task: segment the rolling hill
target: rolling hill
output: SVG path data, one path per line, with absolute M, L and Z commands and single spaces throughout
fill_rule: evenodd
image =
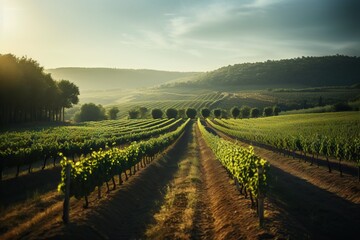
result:
M 45 72 L 50 73 L 54 79 L 58 80 L 63 79 L 69 80 L 79 86 L 81 91 L 92 90 L 122 89 L 130 89 L 151 87 L 165 83 L 176 79 L 189 77 L 198 74 L 193 72 L 172 72 L 168 71 L 146 70 L 121 69 L 109 68 L 83 68 L 72 67 L 68 68 L 58 68 L 45 70 Z
M 326 86 L 348 86 L 360 83 L 360 58 L 338 55 L 333 56 L 317 57 L 305 57 L 275 61 L 271 60 L 264 62 L 235 64 L 223 67 L 216 70 L 196 75 L 187 81 L 168 83 L 164 87 L 192 87 L 209 88 L 218 90 L 239 89 L 253 89 L 276 88 L 290 87 L 295 88 L 304 88 Z

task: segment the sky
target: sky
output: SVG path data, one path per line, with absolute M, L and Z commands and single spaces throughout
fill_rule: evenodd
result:
M 354 0 L 143 0 L 0 0 L 0 54 L 12 53 L 19 57 L 26 56 L 37 61 L 46 68 L 67 67 L 99 67 L 166 70 L 175 71 L 209 71 L 224 66 L 240 63 L 282 59 L 306 56 L 319 56 L 339 54 L 354 56 L 360 56 L 360 0 Z

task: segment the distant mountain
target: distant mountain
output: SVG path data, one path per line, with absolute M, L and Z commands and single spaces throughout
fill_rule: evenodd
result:
M 57 80 L 64 79 L 69 80 L 79 86 L 80 90 L 95 90 L 118 89 L 129 89 L 150 87 L 159 85 L 176 79 L 189 77 L 198 74 L 191 72 L 175 72 L 151 70 L 116 69 L 112 68 L 82 68 L 72 67 L 70 68 L 57 68 L 44 70 L 48 73 L 51 73 L 52 77 Z
M 228 88 L 233 89 L 252 89 L 283 87 L 303 87 L 336 86 L 347 86 L 360 83 L 360 58 L 338 55 L 334 56 L 316 57 L 305 57 L 275 61 L 270 61 L 254 63 L 246 63 L 226 66 L 211 72 L 204 73 L 191 77 L 188 81 L 174 82 L 166 84 L 165 87 L 190 87 L 213 88 L 219 90 Z

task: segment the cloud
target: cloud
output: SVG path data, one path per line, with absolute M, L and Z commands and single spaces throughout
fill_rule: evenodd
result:
M 352 49 L 359 44 L 360 26 L 354 27 L 360 23 L 360 15 L 355 13 L 360 9 L 358 1 L 352 0 L 320 0 L 316 1 L 308 0 L 299 1 L 291 0 L 287 1 L 279 0 L 268 1 L 264 0 L 258 0 L 256 1 L 246 1 L 242 3 L 235 1 L 214 2 L 208 5 L 188 10 L 186 13 L 179 13 L 170 19 L 167 27 L 169 37 L 176 38 L 182 42 L 198 40 L 202 46 L 212 44 L 214 49 L 218 49 L 219 42 L 226 43 L 228 50 L 234 50 L 242 45 L 242 48 L 248 51 L 248 47 L 255 49 L 257 44 L 257 48 L 262 49 L 264 45 L 271 47 L 281 42 L 288 48 L 299 49 L 299 43 L 304 50 L 309 49 L 314 50 L 313 55 L 316 55 L 316 49 L 311 45 L 322 45 L 330 50 L 337 49 L 341 50 Z
M 127 1 L 104 0 L 52 1 L 34 0 L 30 3 L 20 0 L 6 0 L 6 3 L 17 4 L 23 11 L 22 29 L 12 28 L 14 34 L 1 36 L 0 51 L 17 53 L 21 55 L 26 54 L 45 62 L 50 60 L 53 66 L 67 64 L 70 59 L 83 65 L 88 62 L 95 66 L 97 62 L 110 62 L 114 65 L 128 64 L 132 66 L 147 67 L 180 66 L 188 70 L 202 70 L 240 62 L 257 61 L 311 55 L 322 55 L 337 54 L 360 55 L 360 0 L 213 0 L 184 0 L 180 1 L 158 0 L 145 0 Z M 93 57 L 82 57 L 84 53 L 89 51 L 94 53 Z M 59 53 L 53 54 L 54 49 L 59 49 Z

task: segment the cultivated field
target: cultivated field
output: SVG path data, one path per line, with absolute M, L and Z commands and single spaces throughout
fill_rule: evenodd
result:
M 357 227 L 360 223 L 360 190 L 357 171 L 359 164 L 359 112 L 280 116 L 252 119 L 209 119 L 205 120 L 173 119 L 111 120 L 73 125 L 32 127 L 1 132 L 1 161 L 2 170 L 1 193 L 1 235 L 2 239 L 89 238 L 210 239 L 266 239 L 270 238 L 319 239 L 357 239 Z M 71 165 L 70 186 L 70 220 L 68 224 L 63 224 L 63 202 L 66 183 L 65 165 Z M 263 225 L 259 226 L 257 207 L 261 196 L 265 196 Z M 199 102 L 213 101 L 219 95 L 209 94 Z

